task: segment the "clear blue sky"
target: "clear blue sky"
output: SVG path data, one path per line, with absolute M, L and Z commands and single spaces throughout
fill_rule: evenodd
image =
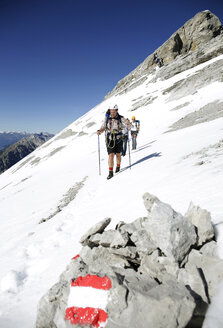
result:
M 132 70 L 165 41 L 179 28 L 199 11 L 209 9 L 223 21 L 223 1 L 219 0 L 158 1 L 126 0 L 91 0 L 0 0 L 0 130 L 36 132 L 44 131 L 57 133 L 100 102 L 107 93 L 115 86 L 118 81 Z

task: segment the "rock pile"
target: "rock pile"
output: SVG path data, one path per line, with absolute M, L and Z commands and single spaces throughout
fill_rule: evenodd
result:
M 71 323 L 65 319 L 65 315 L 71 280 L 81 276 L 84 277 L 89 274 L 102 277 L 108 276 L 113 284 L 109 294 L 106 310 L 109 317 L 105 328 L 149 328 L 201 327 L 207 307 L 217 290 L 219 284 L 223 279 L 223 261 L 218 258 L 214 232 L 211 222 L 210 213 L 191 203 L 185 216 L 178 213 L 169 205 L 162 202 L 156 197 L 146 192 L 143 198 L 148 213 L 147 217 L 139 218 L 133 222 L 128 224 L 121 222 L 116 226 L 115 230 L 105 230 L 112 219 L 107 218 L 94 226 L 79 240 L 83 246 L 78 257 L 74 258 L 60 277 L 60 279 L 39 302 L 36 328 L 53 328 L 73 327 Z M 75 325 L 75 327 L 83 327 L 80 325 Z

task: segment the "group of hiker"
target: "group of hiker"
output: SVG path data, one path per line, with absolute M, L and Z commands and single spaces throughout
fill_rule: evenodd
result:
M 127 147 L 127 143 L 129 143 L 129 134 L 131 134 L 132 142 L 132 150 L 136 149 L 137 143 L 137 136 L 139 132 L 140 128 L 140 121 L 136 119 L 133 115 L 131 123 L 130 120 L 125 118 L 118 113 L 118 106 L 114 105 L 109 108 L 106 113 L 105 118 L 102 125 L 99 130 L 96 131 L 98 136 L 105 131 L 106 135 L 106 145 L 108 154 L 108 158 L 109 174 L 107 179 L 111 179 L 114 174 L 113 170 L 114 164 L 114 158 L 116 155 L 116 166 L 115 173 L 118 173 L 120 171 L 121 161 L 121 156 L 126 156 Z
M 121 160 L 121 156 L 125 156 L 127 149 L 127 145 L 130 139 L 128 134 L 131 134 L 132 150 L 136 149 L 137 145 L 137 136 L 139 132 L 140 128 L 140 121 L 136 119 L 133 115 L 131 123 L 130 120 L 125 118 L 118 113 L 118 106 L 114 105 L 109 108 L 106 113 L 105 118 L 101 127 L 97 132 L 98 136 L 105 131 L 106 135 L 106 145 L 108 154 L 108 158 L 109 174 L 107 178 L 108 179 L 112 178 L 114 174 L 113 172 L 114 162 L 114 158 L 116 155 L 116 164 L 115 173 L 120 171 Z M 164 64 L 162 58 L 155 52 L 153 56 L 152 65 L 155 64 L 161 68 Z M 99 156 L 99 175 L 100 173 L 100 154 Z

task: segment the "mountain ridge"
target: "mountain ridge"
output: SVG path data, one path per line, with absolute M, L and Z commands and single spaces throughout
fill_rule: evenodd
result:
M 146 80 L 145 74 L 146 76 L 151 72 L 153 72 L 156 65 L 153 60 L 153 57 L 156 52 L 163 61 L 164 66 L 171 64 L 176 59 L 180 56 L 185 60 L 187 56 L 195 52 L 197 58 L 189 62 L 187 60 L 186 68 L 191 68 L 216 56 L 223 53 L 223 44 L 217 40 L 220 49 L 216 49 L 217 53 L 208 56 L 204 51 L 207 47 L 207 43 L 214 40 L 219 35 L 223 41 L 223 28 L 221 23 L 217 16 L 216 16 L 208 10 L 198 13 L 168 38 L 168 40 L 159 47 L 132 71 L 119 81 L 112 91 L 107 94 L 104 99 L 108 98 L 116 93 L 127 91 L 130 84 L 133 83 L 132 88 L 142 83 Z M 180 70 L 174 72 L 173 75 L 182 71 L 182 67 Z M 201 30 L 204 37 L 200 40 Z
M 38 147 L 53 137 L 53 135 L 48 133 L 41 133 L 39 134 L 30 134 L 27 136 L 23 137 L 16 142 L 0 150 L 0 174 L 7 170 L 8 169 L 22 159 L 32 152 Z

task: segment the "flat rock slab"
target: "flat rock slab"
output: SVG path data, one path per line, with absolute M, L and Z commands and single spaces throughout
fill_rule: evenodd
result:
M 86 246 L 88 243 L 91 236 L 97 233 L 102 233 L 106 227 L 110 224 L 111 220 L 111 218 L 105 218 L 105 219 L 99 222 L 92 227 L 81 237 L 80 242 L 83 246 Z

